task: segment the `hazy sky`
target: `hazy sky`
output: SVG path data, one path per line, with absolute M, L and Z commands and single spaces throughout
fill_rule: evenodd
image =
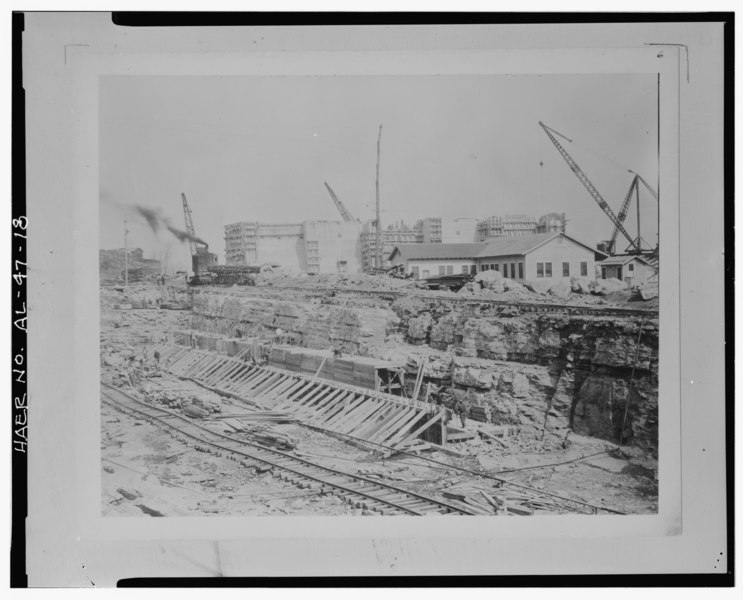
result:
M 126 210 L 126 205 L 140 204 L 159 209 L 178 227 L 184 227 L 180 192 L 185 192 L 192 209 L 196 231 L 224 261 L 224 225 L 237 221 L 298 222 L 309 219 L 341 220 L 323 182 L 327 181 L 352 214 L 363 221 L 374 217 L 376 145 L 379 124 L 383 124 L 380 179 L 383 225 L 402 219 L 411 225 L 421 216 L 480 217 L 489 215 L 567 213 L 568 232 L 591 245 L 610 236 L 613 226 L 572 173 L 539 125 L 540 120 L 573 140 L 572 144 L 560 139 L 616 213 L 633 178 L 627 169 L 635 170 L 655 187 L 657 180 L 657 92 L 655 75 L 625 75 L 347 76 L 263 77 L 108 76 L 100 82 L 100 132 L 101 248 L 123 247 L 123 219 L 129 217 L 129 246 L 141 246 L 148 258 L 173 241 L 171 260 L 186 265 L 189 249 L 166 232 L 155 236 L 144 221 Z M 657 240 L 657 205 L 649 194 L 643 194 L 642 235 L 653 246 Z M 632 235 L 636 230 L 634 206 L 625 224 Z

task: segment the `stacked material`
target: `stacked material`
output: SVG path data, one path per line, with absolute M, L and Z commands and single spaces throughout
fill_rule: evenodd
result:
M 203 418 L 209 415 L 209 411 L 203 408 L 193 405 L 190 405 L 183 407 L 182 412 L 187 416 L 194 418 Z
M 485 407 L 474 405 L 470 407 L 469 417 L 474 420 L 481 422 L 488 422 L 487 413 Z

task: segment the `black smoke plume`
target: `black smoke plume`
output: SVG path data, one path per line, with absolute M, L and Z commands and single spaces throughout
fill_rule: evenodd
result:
M 140 205 L 135 205 L 133 209 L 142 217 L 143 217 L 154 233 L 157 233 L 162 226 L 172 234 L 182 243 L 190 241 L 208 246 L 206 242 L 200 238 L 176 227 L 167 218 L 163 216 L 156 210 Z

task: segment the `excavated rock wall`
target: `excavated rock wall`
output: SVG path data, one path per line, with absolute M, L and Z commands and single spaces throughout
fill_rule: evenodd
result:
M 454 356 L 451 365 L 451 383 L 465 403 L 482 407 L 490 421 L 521 426 L 540 436 L 544 434 L 558 439 L 569 431 L 623 443 L 632 443 L 652 453 L 657 453 L 658 356 L 658 321 L 642 321 L 638 318 L 628 318 L 529 313 L 517 316 L 509 309 L 470 307 L 452 310 L 447 304 L 405 298 L 394 303 L 393 308 L 400 318 L 400 327 L 409 343 L 450 351 Z
M 392 310 L 380 308 L 359 308 L 338 306 L 316 302 L 287 301 L 251 296 L 230 295 L 222 292 L 198 291 L 193 294 L 191 328 L 229 336 L 254 337 L 273 336 L 279 328 L 287 334 L 294 344 L 317 349 L 335 348 L 349 354 L 366 355 L 370 346 L 378 346 L 385 343 L 387 335 L 398 328 L 399 320 Z
M 430 380 L 452 388 L 470 410 L 476 405 L 490 422 L 519 427 L 524 435 L 559 443 L 570 431 L 623 443 L 632 443 L 652 453 L 657 453 L 658 354 L 658 320 L 643 323 L 637 318 L 566 316 L 556 313 L 520 313 L 513 307 L 478 307 L 454 308 L 448 303 L 404 297 L 385 307 L 347 302 L 344 306 L 323 303 L 316 299 L 292 300 L 200 290 L 193 295 L 192 328 L 235 337 L 270 337 L 280 328 L 298 345 L 318 349 L 333 347 L 349 354 L 376 355 L 397 342 L 429 347 L 443 352 L 429 360 L 426 372 Z M 414 362 L 408 369 L 409 379 L 414 382 L 418 366 Z

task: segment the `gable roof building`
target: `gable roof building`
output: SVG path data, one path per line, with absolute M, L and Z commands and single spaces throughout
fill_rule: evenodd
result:
M 570 277 L 595 277 L 595 263 L 607 258 L 606 254 L 562 232 L 550 232 L 516 237 L 504 237 L 473 244 L 418 244 L 397 246 L 390 255 L 391 264 L 404 265 L 405 271 L 415 277 L 467 273 L 489 270 L 496 270 L 506 277 L 518 280 Z

